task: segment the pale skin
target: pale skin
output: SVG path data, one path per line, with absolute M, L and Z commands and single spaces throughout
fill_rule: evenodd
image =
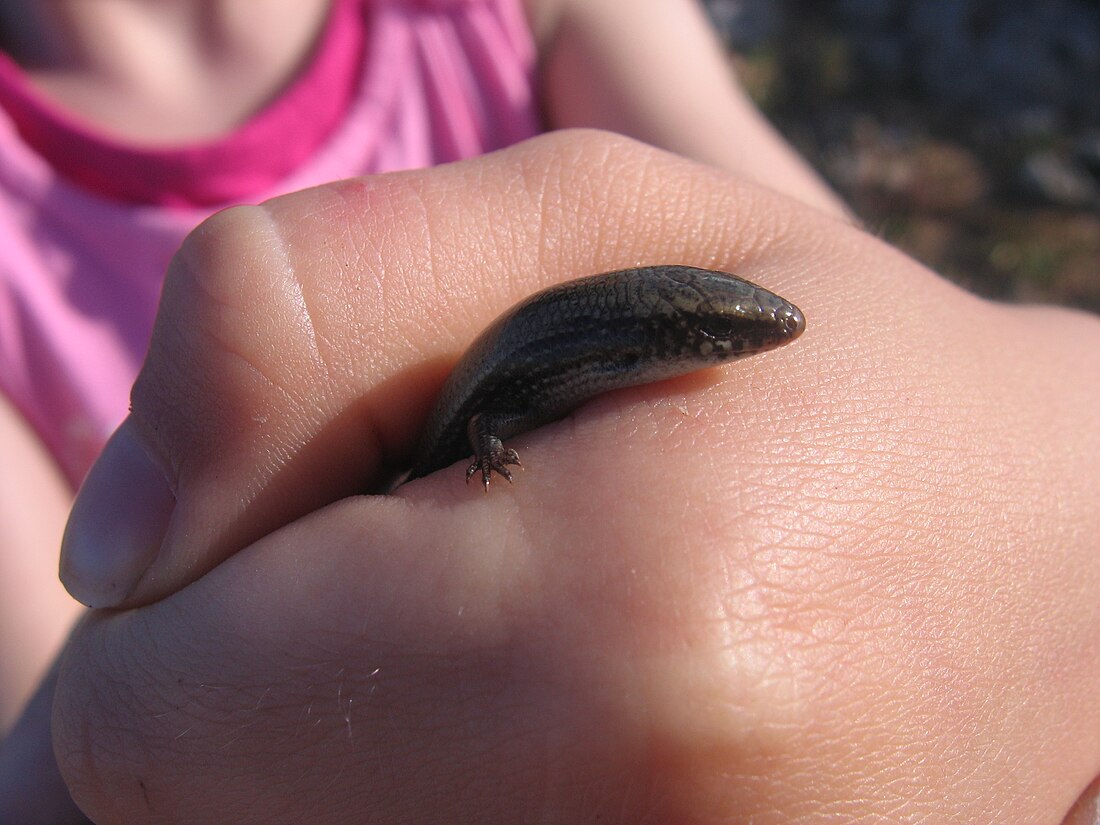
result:
M 805 171 L 795 163 L 769 190 L 607 135 L 574 132 L 455 167 L 315 190 L 221 216 L 195 235 L 172 269 L 150 361 L 137 387 L 134 415 L 100 467 L 101 491 L 144 480 L 118 461 L 133 433 L 172 480 L 177 518 L 158 557 L 128 599 L 134 613 L 93 615 L 73 640 L 59 686 L 56 740 L 76 796 L 99 822 L 266 820 L 276 813 L 315 821 L 402 820 L 520 821 L 535 798 L 545 821 L 578 821 L 581 802 L 626 820 L 808 822 L 830 813 L 849 820 L 1058 822 L 1098 772 L 1098 608 L 1096 421 L 1099 332 L 1095 320 L 1067 312 L 1002 308 L 969 297 L 845 223 L 823 188 L 790 186 Z M 513 488 L 476 496 L 445 472 L 403 489 L 395 499 L 354 498 L 289 525 L 288 520 L 354 493 L 383 472 L 380 457 L 407 452 L 446 364 L 497 311 L 540 287 L 584 273 L 661 259 L 732 269 L 797 301 L 812 325 L 794 347 L 710 374 L 609 396 L 519 442 L 528 468 Z M 86 498 L 75 531 L 93 542 L 98 524 L 125 516 L 108 497 Z M 286 250 L 286 271 L 253 266 L 273 243 Z M 96 583 L 70 566 L 65 583 L 88 598 Z M 271 283 L 300 286 L 301 303 Z

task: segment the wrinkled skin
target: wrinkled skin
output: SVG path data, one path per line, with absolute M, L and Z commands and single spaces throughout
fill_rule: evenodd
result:
M 477 160 L 427 171 L 335 184 L 217 215 L 193 234 L 171 267 L 150 356 L 134 391 L 132 412 L 79 497 L 66 543 L 62 577 L 85 601 L 134 609 L 93 611 L 72 638 L 57 681 L 54 746 L 75 799 L 96 822 L 666 823 L 952 822 L 1059 823 L 1100 770 L 1100 513 L 1100 323 L 1067 310 L 999 306 L 971 297 L 860 230 L 766 190 L 608 134 L 564 132 Z M 382 497 L 364 497 L 406 459 L 450 362 L 491 318 L 532 291 L 583 274 L 660 261 L 726 269 L 777 291 L 804 309 L 808 331 L 792 346 L 714 371 L 602 396 L 568 418 L 514 440 L 527 470 L 487 495 L 464 484 L 459 464 Z M 110 576 L 88 563 L 89 547 L 116 561 Z

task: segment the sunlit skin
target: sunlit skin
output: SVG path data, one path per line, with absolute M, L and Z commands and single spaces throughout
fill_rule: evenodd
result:
M 306 817 L 315 822 L 353 821 L 367 808 L 379 821 L 525 821 L 536 798 L 543 821 L 574 821 L 598 813 L 625 821 L 792 822 L 838 819 L 1057 823 L 1098 772 L 1096 635 L 1100 629 L 1096 449 L 1100 324 L 1082 313 L 998 306 L 967 295 L 855 227 L 740 180 L 606 134 L 564 132 L 470 163 L 362 182 L 348 182 L 221 214 L 193 236 L 171 269 L 151 354 L 134 393 L 134 409 L 77 504 L 66 553 L 117 519 L 139 521 L 124 490 L 169 481 L 176 503 L 160 549 L 122 601 L 136 611 L 94 613 L 73 638 L 56 693 L 55 744 L 77 800 L 101 822 L 145 821 L 162 805 L 187 822 Z M 483 496 L 441 471 L 381 498 L 354 495 L 411 450 L 450 362 L 495 315 L 524 296 L 575 274 L 672 256 L 739 273 L 797 302 L 812 324 L 797 343 L 724 368 L 599 396 L 568 418 L 522 436 L 524 482 Z M 74 592 L 104 594 L 92 575 L 62 566 Z M 407 243 L 409 237 L 464 238 L 465 244 Z M 282 248 L 287 268 L 271 270 L 270 245 Z

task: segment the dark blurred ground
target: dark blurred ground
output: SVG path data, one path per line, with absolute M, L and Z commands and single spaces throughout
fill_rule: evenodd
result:
M 867 226 L 931 267 L 980 294 L 1008 300 L 1052 302 L 1100 311 L 1100 0 L 707 0 L 708 9 L 732 48 L 738 75 L 771 119 L 856 210 Z

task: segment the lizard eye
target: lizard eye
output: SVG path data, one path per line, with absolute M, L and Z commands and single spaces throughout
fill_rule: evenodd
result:
M 705 337 L 719 339 L 728 339 L 732 335 L 734 327 L 733 320 L 728 318 L 720 317 L 713 317 L 702 321 L 699 326 L 699 330 Z

